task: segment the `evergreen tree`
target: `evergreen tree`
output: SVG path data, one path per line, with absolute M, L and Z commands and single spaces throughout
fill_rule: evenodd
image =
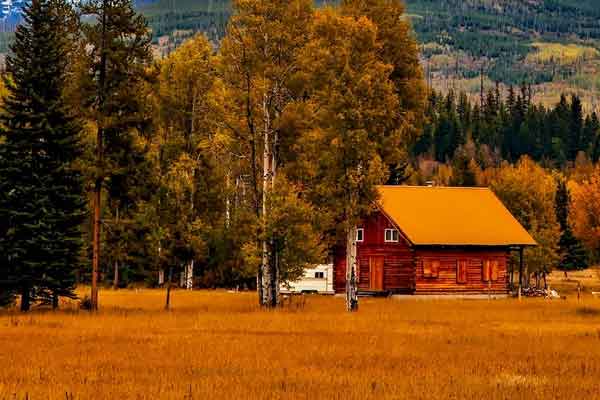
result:
M 476 174 L 471 165 L 472 160 L 467 153 L 464 148 L 459 148 L 456 152 L 452 162 L 453 170 L 453 174 L 450 183 L 452 186 L 456 186 L 473 187 L 477 185 Z
M 592 156 L 591 158 L 594 163 L 597 163 L 600 159 L 600 131 L 596 136 L 594 141 L 593 144 Z
M 582 143 L 584 150 L 588 151 L 594 162 L 598 160 L 594 158 L 595 145 L 597 136 L 600 132 L 600 123 L 596 113 L 592 111 L 592 114 L 587 116 L 585 120 L 583 129 L 582 138 Z
M 70 29 L 73 19 L 72 11 L 63 0 L 33 0 L 24 11 L 24 24 L 18 27 L 11 55 L 7 60 L 7 69 L 11 78 L 5 81 L 9 92 L 0 117 L 5 143 L 0 146 L 0 244 L 2 279 L 10 289 L 21 293 L 21 311 L 27 311 L 33 301 L 50 301 L 56 308 L 59 296 L 74 297 L 74 271 L 77 266 L 82 243 L 80 229 L 84 214 L 84 201 L 81 179 L 73 164 L 79 156 L 79 124 L 71 116 L 63 95 L 70 47 Z
M 571 102 L 568 129 L 568 133 L 565 141 L 567 148 L 569 160 L 575 160 L 577 153 L 581 150 L 587 150 L 586 146 L 582 142 L 583 120 L 583 110 L 581 101 L 579 97 L 573 94 Z
M 470 128 L 472 121 L 472 110 L 471 105 L 465 92 L 461 92 L 459 96 L 459 101 L 457 107 L 457 111 L 463 131 L 466 133 Z
M 4 307 L 9 306 L 14 302 L 15 298 L 15 291 L 9 287 L 4 287 L 4 285 L 3 281 L 4 277 L 0 275 L 0 287 L 2 287 L 2 290 L 0 290 L 0 307 Z
M 574 235 L 568 220 L 570 200 L 569 190 L 565 179 L 559 179 L 557 183 L 557 188 L 555 200 L 555 208 L 558 222 L 560 226 L 561 232 L 560 238 L 558 244 L 560 257 L 559 268 L 567 274 L 567 271 L 585 268 L 587 263 L 585 250 L 582 244 Z
M 144 126 L 144 120 L 139 116 L 144 106 L 144 100 L 140 95 L 140 85 L 145 75 L 145 68 L 151 59 L 150 46 L 151 39 L 145 19 L 135 12 L 132 0 L 90 0 L 82 5 L 82 13 L 90 22 L 83 25 L 84 44 L 86 51 L 81 63 L 81 95 L 88 118 L 97 128 L 95 155 L 95 168 L 93 173 L 94 187 L 94 214 L 92 280 L 92 309 L 97 309 L 98 299 L 97 285 L 100 262 L 100 248 L 102 209 L 101 205 L 102 193 L 106 180 L 110 181 L 109 194 L 121 193 L 121 189 L 127 185 L 127 173 L 135 169 L 132 156 L 134 152 L 135 131 Z

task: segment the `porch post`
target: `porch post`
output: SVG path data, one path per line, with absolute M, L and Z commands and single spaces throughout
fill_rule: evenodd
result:
M 518 295 L 519 299 L 521 299 L 522 287 L 522 282 L 523 282 L 522 277 L 524 266 L 523 253 L 523 249 L 522 245 L 519 249 L 519 276 L 518 291 Z
M 509 283 L 511 292 L 512 291 L 514 290 L 514 280 L 515 264 L 512 259 L 512 257 L 511 256 L 510 269 L 510 276 Z

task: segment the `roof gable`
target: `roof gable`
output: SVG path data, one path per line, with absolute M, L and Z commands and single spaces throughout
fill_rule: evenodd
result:
M 378 186 L 380 197 L 378 204 L 382 210 L 398 227 L 412 244 L 417 245 L 522 246 L 535 246 L 536 242 L 514 217 L 490 189 L 486 188 L 422 187 L 416 186 Z

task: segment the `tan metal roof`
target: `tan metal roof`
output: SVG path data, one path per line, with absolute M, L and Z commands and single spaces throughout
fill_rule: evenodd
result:
M 413 186 L 378 186 L 380 196 L 379 205 L 382 210 L 414 245 L 458 245 L 489 246 L 533 246 L 537 243 L 508 210 L 490 189 L 485 188 L 425 187 Z

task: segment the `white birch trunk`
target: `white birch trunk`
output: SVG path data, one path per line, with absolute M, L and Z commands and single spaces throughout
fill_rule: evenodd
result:
M 158 270 L 158 285 L 161 286 L 163 285 L 165 280 L 164 279 L 165 272 L 162 268 Z
M 274 244 L 274 238 L 271 236 L 270 241 L 271 256 L 270 263 L 270 297 L 272 306 L 278 306 L 279 302 L 279 292 L 280 288 L 279 281 L 280 276 L 279 265 L 279 255 L 276 251 Z M 272 143 L 270 149 L 270 182 L 272 193 L 275 189 L 276 169 L 277 168 L 276 159 L 276 149 L 278 137 L 277 131 L 274 130 Z
M 358 310 L 358 303 L 356 271 L 356 252 L 357 248 L 356 243 L 356 228 L 354 227 L 348 230 L 346 241 L 346 300 L 347 310 L 351 312 Z
M 267 195 L 269 189 L 270 171 L 270 165 L 269 126 L 267 104 L 266 93 L 263 97 L 264 124 L 263 141 L 263 177 L 262 181 L 263 185 L 262 200 L 262 219 L 263 235 L 266 231 L 268 218 Z M 262 273 L 262 280 L 260 283 L 262 290 L 262 306 L 270 306 L 270 280 L 271 274 L 269 263 L 269 255 L 267 238 L 263 236 L 262 240 L 262 261 L 261 265 Z
M 186 281 L 185 286 L 187 290 L 192 290 L 193 288 L 193 282 L 194 264 L 194 260 L 191 260 L 189 264 L 186 267 Z
M 230 210 L 231 206 L 230 193 L 230 178 L 231 172 L 228 168 L 228 170 L 226 174 L 226 192 L 225 223 L 225 227 L 228 228 L 230 227 L 231 212 Z

